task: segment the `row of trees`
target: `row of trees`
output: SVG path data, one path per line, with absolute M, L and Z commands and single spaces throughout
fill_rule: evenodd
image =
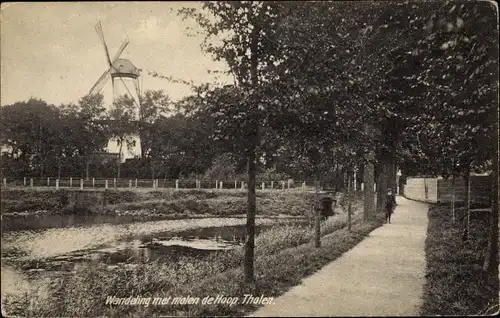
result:
M 111 106 L 104 105 L 102 95 L 85 96 L 76 104 L 50 105 L 42 100 L 33 98 L 23 102 L 2 106 L 2 115 L 0 119 L 2 152 L 2 176 L 14 178 L 33 177 L 114 177 L 159 179 L 188 177 L 224 180 L 245 179 L 246 160 L 239 153 L 245 142 L 235 130 L 232 139 L 220 139 L 214 133 L 217 128 L 218 120 L 213 113 L 217 111 L 214 105 L 206 108 L 199 96 L 191 96 L 173 103 L 163 91 L 147 91 L 141 98 L 141 108 L 138 112 L 134 101 L 126 96 L 120 98 Z M 266 135 L 268 140 L 261 156 L 260 180 L 282 180 L 292 177 L 299 179 L 308 179 L 312 172 L 307 163 L 294 157 L 293 153 L 279 148 L 272 134 L 270 130 Z M 134 133 L 140 135 L 142 156 L 122 163 L 119 157 L 105 152 L 111 138 L 120 145 L 120 152 L 125 151 L 132 146 Z M 339 166 L 331 168 L 331 178 L 341 179 L 343 172 Z
M 235 79 L 235 86 L 205 88 L 200 96 L 200 112 L 209 111 L 216 120 L 215 136 L 245 146 L 236 150 L 247 159 L 249 180 L 245 276 L 248 281 L 253 281 L 253 233 L 255 209 L 255 175 L 257 158 L 265 157 L 270 145 L 275 153 L 285 151 L 312 167 L 317 177 L 324 168 L 339 164 L 352 171 L 361 165 L 365 167 L 365 189 L 373 189 L 373 167 L 378 173 L 378 211 L 384 206 L 385 188 L 394 186 L 396 162 L 408 172 L 448 176 L 466 175 L 473 169 L 496 169 L 497 161 L 498 130 L 495 126 L 498 117 L 497 100 L 498 52 L 495 7 L 487 2 L 462 3 L 448 2 L 314 2 L 206 2 L 202 10 L 182 9 L 179 14 L 196 19 L 206 36 L 204 49 L 216 59 L 225 61 Z M 494 277 L 498 277 L 497 234 L 498 214 L 494 205 L 491 233 L 492 259 L 489 268 Z M 367 191 L 365 210 L 367 221 L 373 217 L 373 196 Z
M 195 116 L 188 116 L 171 102 L 163 91 L 147 91 L 141 98 L 141 109 L 138 110 L 133 100 L 127 96 L 121 97 L 108 107 L 104 105 L 102 95 L 86 96 L 80 99 L 77 104 L 50 105 L 41 100 L 32 98 L 28 101 L 2 106 L 1 126 L 2 162 L 2 175 L 10 177 L 37 176 L 71 176 L 116 177 L 121 167 L 130 176 L 149 178 L 162 177 L 166 174 L 170 177 L 177 177 L 181 174 L 202 173 L 211 165 L 212 158 L 222 152 L 210 142 L 210 122 Z M 121 154 L 133 145 L 133 134 L 140 134 L 142 154 L 140 158 L 121 164 L 119 157 L 106 155 L 106 149 L 111 138 L 119 144 Z

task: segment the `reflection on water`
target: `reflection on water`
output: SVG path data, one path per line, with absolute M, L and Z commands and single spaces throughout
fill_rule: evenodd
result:
M 166 236 L 171 237 L 173 233 L 182 233 L 182 237 L 194 236 L 184 231 L 196 231 L 201 228 L 242 226 L 246 223 L 244 218 L 205 218 L 203 219 L 187 219 L 138 222 L 117 225 L 109 224 L 101 224 L 85 227 L 53 228 L 44 230 L 30 231 L 11 231 L 2 233 L 2 253 L 16 251 L 13 255 L 18 254 L 17 250 L 23 253 L 22 259 L 44 259 L 68 254 L 74 252 L 106 247 L 115 246 L 121 242 L 147 238 Z M 258 218 L 256 222 L 256 226 L 270 225 L 287 221 L 283 220 Z
M 22 269 L 30 271 L 39 270 L 64 271 L 73 270 L 75 265 L 82 262 L 95 261 L 110 265 L 122 263 L 128 264 L 147 263 L 152 261 L 175 262 L 181 257 L 186 256 L 201 258 L 216 251 L 230 250 L 242 246 L 245 240 L 245 229 L 244 225 L 234 226 L 199 228 L 172 233 L 166 232 L 136 237 L 130 236 L 104 247 L 75 251 L 62 255 L 47 258 L 42 261 L 32 262 Z M 256 228 L 256 234 L 265 229 L 272 225 L 262 225 Z M 298 226 L 304 223 L 292 222 Z

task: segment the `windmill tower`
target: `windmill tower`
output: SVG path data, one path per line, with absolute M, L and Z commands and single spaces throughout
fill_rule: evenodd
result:
M 137 123 L 139 119 L 141 89 L 139 81 L 141 70 L 134 66 L 131 61 L 120 57 L 126 47 L 129 43 L 128 39 L 123 42 L 112 59 L 110 57 L 108 48 L 102 28 L 101 21 L 94 27 L 104 47 L 105 55 L 109 68 L 105 70 L 90 90 L 89 94 L 96 94 L 102 91 L 107 82 L 111 79 L 113 95 L 112 97 L 113 103 L 120 97 L 126 95 L 134 102 L 133 120 Z M 136 157 L 141 155 L 141 147 L 140 138 L 138 132 L 127 136 L 127 139 L 131 141 L 131 149 L 126 145 L 120 146 L 119 138 L 113 138 L 109 140 L 107 150 L 111 153 L 120 153 L 120 147 L 121 149 L 120 159 L 123 161 L 128 158 Z M 126 125 L 126 123 L 114 121 L 110 121 L 109 125 Z

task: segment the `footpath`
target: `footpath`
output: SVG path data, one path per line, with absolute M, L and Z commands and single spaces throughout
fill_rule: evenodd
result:
M 302 284 L 294 287 L 281 296 L 275 299 L 273 303 L 262 307 L 250 315 L 254 317 L 296 316 L 418 316 L 421 305 L 426 266 L 425 255 L 425 242 L 428 220 L 427 216 L 428 208 L 426 204 L 408 200 L 402 197 L 397 197 L 398 205 L 392 217 L 390 224 L 386 224 L 370 233 L 369 236 L 352 249 L 311 276 L 303 280 Z

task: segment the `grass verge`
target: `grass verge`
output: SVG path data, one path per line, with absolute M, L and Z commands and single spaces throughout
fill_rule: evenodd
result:
M 1 192 L 1 211 L 3 215 L 16 217 L 21 214 L 84 214 L 130 216 L 160 216 L 164 217 L 181 215 L 186 217 L 203 215 L 208 216 L 228 216 L 245 214 L 247 205 L 246 192 L 229 190 L 205 190 L 192 189 L 179 191 L 152 191 L 142 192 L 106 190 L 88 198 L 83 210 L 70 205 L 69 200 L 70 191 L 66 190 L 39 191 L 23 190 L 10 190 Z M 259 214 L 266 215 L 282 215 L 301 216 L 308 210 L 313 194 L 297 191 L 265 191 L 258 193 L 257 208 Z M 98 195 L 106 205 L 98 204 Z
M 498 310 L 498 277 L 490 277 L 488 273 L 483 271 L 482 267 L 487 248 L 488 218 L 485 214 L 471 215 L 471 234 L 469 240 L 464 242 L 462 238 L 462 228 L 459 221 L 456 225 L 451 224 L 452 216 L 450 207 L 444 206 L 432 206 L 429 210 L 429 220 L 425 250 L 427 259 L 426 282 L 424 286 L 424 300 L 421 315 L 476 315 L 485 314 L 487 310 Z M 463 209 L 457 209 L 459 219 L 463 217 Z
M 75 274 L 58 278 L 43 292 L 34 291 L 29 294 L 12 296 L 5 300 L 3 309 L 10 314 L 25 316 L 107 316 L 120 317 L 125 316 L 144 317 L 161 315 L 178 316 L 211 316 L 220 315 L 239 316 L 255 310 L 255 306 L 238 302 L 231 306 L 226 304 L 212 305 L 203 304 L 147 306 L 114 306 L 106 305 L 106 296 L 124 297 L 139 296 L 147 298 L 188 296 L 200 298 L 221 295 L 243 298 L 244 293 L 269 297 L 277 297 L 300 282 L 304 277 L 308 276 L 352 248 L 381 223 L 362 223 L 362 215 L 356 212 L 351 233 L 345 227 L 345 216 L 340 215 L 330 219 L 323 224 L 322 244 L 320 248 L 314 247 L 310 230 L 288 226 L 278 226 L 263 232 L 256 240 L 256 282 L 252 287 L 242 283 L 242 250 L 236 250 L 214 254 L 202 259 L 186 257 L 175 263 L 163 263 L 155 262 L 140 264 L 134 267 L 122 265 L 109 271 L 104 264 L 90 263 L 76 270 Z

